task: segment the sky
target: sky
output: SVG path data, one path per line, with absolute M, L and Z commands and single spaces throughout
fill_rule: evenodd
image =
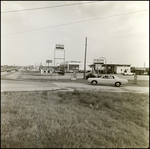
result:
M 46 65 L 46 60 L 52 60 L 52 65 L 54 65 L 54 51 L 56 43 L 64 45 L 65 53 L 65 61 L 81 61 L 81 66 L 83 69 L 85 54 L 85 42 L 87 36 L 87 45 L 86 62 L 87 66 L 93 63 L 93 59 L 98 59 L 99 57 L 103 57 L 107 64 L 129 64 L 134 67 L 149 67 L 149 1 L 1 1 L 1 65 L 14 65 L 18 66 L 37 65 L 41 64 L 45 66 Z M 64 51 L 55 50 L 55 65 L 61 63 L 64 59 Z

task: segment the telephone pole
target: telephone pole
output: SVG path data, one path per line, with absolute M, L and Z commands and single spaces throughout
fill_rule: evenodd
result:
M 144 63 L 144 74 L 145 72 L 145 61 Z
M 85 43 L 85 52 L 84 65 L 84 79 L 86 79 L 86 58 L 87 46 L 87 38 L 86 36 Z

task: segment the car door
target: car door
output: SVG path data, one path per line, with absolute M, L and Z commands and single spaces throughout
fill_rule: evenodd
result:
M 103 77 L 96 79 L 98 80 L 98 84 L 106 85 L 105 84 L 107 85 L 108 83 L 109 85 L 108 76 L 101 76 Z
M 109 76 L 108 81 L 109 86 L 110 85 L 114 85 L 116 80 L 115 81 L 115 77 L 113 76 Z

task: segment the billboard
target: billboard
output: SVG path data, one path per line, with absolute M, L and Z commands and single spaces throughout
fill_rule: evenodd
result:
M 52 60 L 46 60 L 46 63 L 52 63 Z
M 94 58 L 93 63 L 97 63 L 104 64 L 104 59 L 95 59 Z
M 58 49 L 64 49 L 64 45 L 60 44 L 56 44 L 55 48 Z

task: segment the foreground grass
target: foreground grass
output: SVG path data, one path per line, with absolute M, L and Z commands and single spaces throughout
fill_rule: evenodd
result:
M 149 98 L 148 94 L 122 93 L 99 92 L 79 91 L 75 90 L 74 92 L 54 92 L 50 91 L 32 92 L 5 92 L 1 94 L 1 147 L 4 148 L 59 148 L 75 148 L 79 147 L 88 148 L 102 148 L 147 148 L 149 144 Z

